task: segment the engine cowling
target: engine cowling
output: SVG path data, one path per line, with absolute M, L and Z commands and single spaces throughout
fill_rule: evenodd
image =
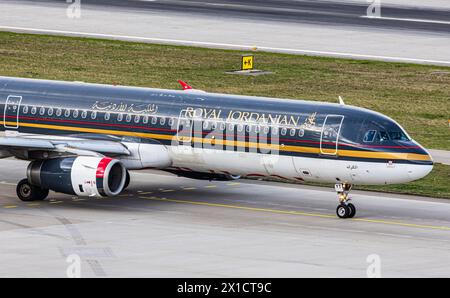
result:
M 32 185 L 62 193 L 80 196 L 91 196 L 100 197 L 115 196 L 121 193 L 124 188 L 126 180 L 126 169 L 119 160 L 105 157 L 104 158 L 96 157 L 87 157 L 81 156 L 79 157 L 69 157 L 35 161 L 30 164 L 27 171 L 28 180 Z

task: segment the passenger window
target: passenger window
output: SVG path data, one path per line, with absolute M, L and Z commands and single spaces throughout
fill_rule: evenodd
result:
M 181 121 L 181 125 L 185 128 L 190 128 L 191 126 L 191 121 L 187 119 L 185 119 Z
M 303 137 L 305 132 L 304 133 L 304 129 L 299 129 L 298 135 L 299 137 Z
M 62 109 L 58 108 L 56 111 L 56 116 L 59 117 L 62 115 Z
M 144 116 L 143 119 L 143 123 L 146 124 L 147 124 L 149 119 L 148 120 L 148 116 Z
M 163 117 L 161 117 L 160 120 L 160 125 L 164 125 L 166 121 L 167 120 Z
M 31 110 L 31 112 L 34 116 L 37 112 L 37 108 L 33 106 Z
M 284 126 L 281 130 L 281 135 L 284 135 L 282 136 L 286 135 L 287 131 L 287 130 Z
M 245 129 L 248 134 L 251 130 L 251 126 L 249 125 L 247 125 Z
M 117 121 L 120 122 L 123 120 L 123 114 L 118 114 L 117 117 Z
M 84 120 L 87 116 L 87 111 L 83 110 L 81 114 L 81 116 Z
M 45 113 L 45 108 L 43 107 L 41 107 L 39 113 L 42 117 Z
M 95 111 L 94 110 L 91 114 L 91 119 L 94 120 L 95 120 L 97 116 L 97 112 Z
M 28 112 L 28 106 L 24 106 L 23 109 L 23 114 L 27 114 Z
M 264 126 L 263 131 L 265 135 L 268 135 L 269 131 L 269 127 L 268 126 Z
M 126 122 L 131 122 L 132 116 L 129 114 L 127 114 L 126 117 Z
M 209 122 L 208 121 L 204 121 L 203 124 L 203 129 L 207 130 L 209 127 Z
M 109 121 L 110 119 L 110 113 L 108 112 L 106 113 L 105 113 L 104 117 L 105 121 Z
M 74 110 L 73 113 L 73 118 L 77 118 L 79 114 L 79 111 L 78 110 Z
M 369 142 L 373 142 L 375 138 L 376 134 L 377 131 L 375 130 L 369 130 L 369 132 L 368 130 L 364 136 L 363 141 L 364 142 L 368 143 Z
M 228 125 L 228 130 L 230 131 L 234 131 L 234 129 L 235 125 L 232 123 Z
M 224 124 L 226 123 L 221 122 L 219 126 L 219 128 L 221 131 L 225 130 L 226 125 Z
M 260 131 L 260 128 L 257 124 L 254 128 L 254 132 L 257 133 L 261 132 Z
M 242 124 L 238 124 L 237 126 L 237 130 L 240 132 L 242 132 L 244 128 Z
M 290 129 L 290 136 L 295 136 L 296 130 L 294 129 Z
M 70 113 L 71 113 L 70 109 L 66 109 L 64 115 L 66 117 L 70 117 Z
M 134 121 L 137 125 L 140 121 L 140 116 L 138 115 L 136 115 L 134 119 Z
M 175 121 L 174 118 L 170 118 L 169 121 L 169 123 L 168 123 L 171 128 L 173 126 Z
M 54 109 L 53 108 L 49 108 L 48 111 L 48 115 L 51 116 L 53 115 L 54 111 Z
M 152 116 L 151 119 L 151 124 L 153 124 L 153 125 L 157 123 L 157 118 L 154 116 Z
M 215 130 L 217 127 L 217 123 L 216 122 L 212 122 L 211 126 L 211 130 Z
M 277 130 L 279 130 L 278 127 L 273 127 L 271 128 L 272 134 L 273 136 L 277 136 L 279 131 Z

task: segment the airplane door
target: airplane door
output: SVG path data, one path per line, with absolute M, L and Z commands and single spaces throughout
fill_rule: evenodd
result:
M 192 140 L 192 136 L 193 120 L 191 119 L 184 118 L 180 117 L 178 120 L 177 131 L 177 139 L 180 144 L 186 145 L 190 144 Z
M 19 113 L 20 105 L 22 100 L 22 96 L 19 96 L 9 95 L 6 100 L 5 104 L 4 113 L 4 126 L 5 128 L 14 129 L 18 129 L 19 127 Z
M 338 141 L 343 120 L 345 116 L 337 115 L 328 115 L 325 120 L 322 129 L 320 141 L 320 150 L 321 154 L 330 155 L 338 155 Z
M 195 119 L 190 116 L 192 115 L 186 115 L 186 111 L 182 110 L 180 114 L 177 125 L 177 132 L 176 137 L 177 145 L 170 148 L 174 154 L 172 156 L 173 165 L 177 167 L 182 167 L 194 170 L 204 170 L 204 155 L 201 146 L 199 147 L 194 146 L 194 138 L 198 138 L 199 136 L 193 134 L 196 133 L 200 133 L 195 131 L 199 127 L 195 125 L 201 125 L 200 119 Z
M 181 110 L 178 118 L 177 129 L 177 133 L 176 138 L 178 142 L 178 145 L 191 145 L 192 141 L 193 128 L 194 124 L 194 120 L 186 114 L 186 110 Z

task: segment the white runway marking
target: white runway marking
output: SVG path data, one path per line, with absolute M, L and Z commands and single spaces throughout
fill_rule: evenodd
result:
M 5 181 L 1 181 L 0 184 L 6 185 L 17 186 L 17 184 L 15 183 L 9 183 Z
M 123 35 L 122 35 L 82 32 L 61 30 L 43 29 L 21 27 L 5 26 L 0 25 L 0 30 L 10 30 L 20 32 L 47 34 L 63 35 L 76 36 L 122 40 L 148 42 L 152 43 L 182 45 L 214 48 L 231 49 L 251 51 L 255 48 L 259 51 L 293 54 L 320 56 L 326 56 L 346 58 L 361 59 L 376 60 L 396 62 L 416 63 L 423 64 L 436 64 L 450 66 L 450 61 L 422 59 L 403 57 L 386 56 L 365 54 L 326 51 L 322 51 L 302 49 L 296 49 L 276 47 L 268 47 L 264 46 L 235 44 L 185 40 L 157 38 Z

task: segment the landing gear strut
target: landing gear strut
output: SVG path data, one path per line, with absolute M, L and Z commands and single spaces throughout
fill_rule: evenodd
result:
M 17 195 L 18 196 L 20 200 L 28 202 L 31 201 L 38 201 L 45 200 L 47 197 L 49 193 L 49 189 L 42 189 L 29 183 L 28 179 L 22 179 L 18 184 L 16 189 Z
M 356 207 L 351 203 L 349 203 L 350 200 L 349 193 L 352 187 L 352 185 L 348 183 L 338 183 L 340 184 L 335 184 L 335 189 L 338 195 L 339 200 L 340 204 L 338 206 L 336 210 L 336 213 L 339 218 L 352 218 L 355 216 L 356 212 Z

